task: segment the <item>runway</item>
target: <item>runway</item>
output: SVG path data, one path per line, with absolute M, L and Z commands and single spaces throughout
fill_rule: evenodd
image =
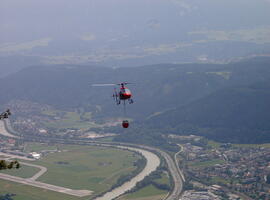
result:
M 22 178 L 0 173 L 0 179 L 2 179 L 15 182 L 40 188 L 53 191 L 75 196 L 80 197 L 88 196 L 92 194 L 92 191 L 86 190 L 74 190 L 67 188 L 62 187 L 44 183 L 30 179 L 32 178 L 26 179 Z

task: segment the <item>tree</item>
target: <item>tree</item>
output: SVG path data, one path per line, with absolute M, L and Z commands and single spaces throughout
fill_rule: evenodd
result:
M 0 170 L 10 169 L 14 168 L 19 169 L 21 167 L 19 162 L 17 161 L 11 161 L 9 164 L 8 162 L 4 160 L 0 160 Z

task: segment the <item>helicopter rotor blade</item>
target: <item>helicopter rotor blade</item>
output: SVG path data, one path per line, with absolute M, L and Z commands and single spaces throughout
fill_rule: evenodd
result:
M 97 85 L 97 87 L 102 86 L 100 87 L 105 86 L 115 86 L 117 84 L 92 84 L 92 86 L 96 87 Z
M 130 84 L 134 84 L 136 83 L 127 82 L 124 82 L 116 84 L 119 85 L 123 85 L 121 84 L 126 85 Z
M 134 84 L 136 83 L 126 82 L 121 82 L 123 83 L 119 83 L 113 84 L 114 83 L 102 84 L 93 84 L 91 85 L 95 87 L 96 86 L 100 87 L 98 86 L 111 86 L 120 85 L 118 86 L 123 85 Z

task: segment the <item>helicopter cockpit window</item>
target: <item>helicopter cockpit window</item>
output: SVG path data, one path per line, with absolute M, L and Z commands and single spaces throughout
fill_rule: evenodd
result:
M 129 93 L 131 93 L 129 89 L 125 89 L 125 93 L 131 94 Z

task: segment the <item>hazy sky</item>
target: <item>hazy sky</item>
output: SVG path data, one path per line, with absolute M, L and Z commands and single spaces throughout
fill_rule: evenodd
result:
M 194 23 L 193 29 L 206 28 L 238 28 L 244 28 L 248 26 L 270 25 L 270 1 L 264 0 L 0 0 L 0 42 L 20 42 L 49 37 L 72 37 L 80 36 L 84 34 L 90 34 L 94 37 L 110 35 L 127 34 L 145 31 L 148 27 L 159 30 L 161 32 L 178 32 L 182 25 L 184 30 L 188 27 L 193 27 L 190 23 Z M 166 27 L 171 29 L 166 31 Z
M 0 52 L 12 52 L 32 49 L 36 46 L 49 46 L 53 49 L 55 54 L 62 49 L 66 50 L 70 48 L 67 45 L 74 47 L 74 51 L 84 53 L 90 49 L 85 50 L 84 44 L 90 46 L 101 51 L 106 51 L 109 49 L 116 49 L 134 48 L 141 47 L 150 49 L 154 46 L 163 45 L 162 50 L 168 45 L 176 45 L 177 49 L 180 43 L 189 43 L 194 40 L 200 40 L 211 37 L 215 39 L 226 38 L 230 37 L 235 33 L 239 35 L 239 31 L 241 31 L 239 38 L 243 36 L 243 30 L 252 30 L 253 36 L 245 36 L 245 38 L 253 40 L 254 35 L 257 35 L 256 29 L 264 30 L 264 38 L 270 28 L 270 0 L 0 0 Z M 44 53 L 50 51 L 42 49 Z M 224 31 L 229 31 L 230 36 Z

